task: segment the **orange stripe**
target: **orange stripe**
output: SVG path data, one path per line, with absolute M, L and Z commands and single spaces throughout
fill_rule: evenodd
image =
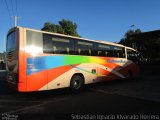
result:
M 45 70 L 37 73 L 31 74 L 33 75 L 28 75 L 27 78 L 27 91 L 35 91 L 39 90 L 39 89 L 47 84 L 51 81 L 53 80 L 64 73 L 73 68 L 70 66 L 64 66 L 62 67 L 54 68 L 49 70 Z

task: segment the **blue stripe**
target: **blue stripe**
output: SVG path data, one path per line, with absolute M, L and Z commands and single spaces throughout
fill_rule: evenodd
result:
M 65 64 L 65 57 L 63 56 L 44 56 L 42 57 L 37 57 L 31 58 L 27 58 L 27 75 L 28 75 L 38 72 L 49 69 L 61 66 L 64 66 Z

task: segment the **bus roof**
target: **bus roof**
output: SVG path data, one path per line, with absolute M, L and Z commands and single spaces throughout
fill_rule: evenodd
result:
M 73 36 L 67 35 L 56 33 L 50 32 L 39 30 L 29 28 L 18 26 L 17 27 L 11 28 L 9 31 L 9 32 L 16 28 L 21 28 L 32 31 L 38 32 L 45 33 L 53 35 L 57 35 L 58 36 L 70 38 L 75 39 L 73 38 L 80 40 L 85 40 L 93 42 L 95 42 L 99 43 L 112 45 L 121 47 L 125 47 L 129 49 L 131 49 L 135 51 L 133 48 L 124 46 L 125 45 L 115 43 L 102 40 L 92 40 L 90 39 L 77 37 Z

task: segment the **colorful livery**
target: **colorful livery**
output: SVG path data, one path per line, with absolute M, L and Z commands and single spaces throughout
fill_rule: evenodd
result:
M 136 63 L 138 56 L 137 52 L 133 49 L 122 45 L 103 41 L 98 41 L 75 37 L 71 36 L 48 32 L 35 30 L 27 28 L 21 27 L 16 27 L 9 30 L 7 37 L 6 51 L 7 55 L 6 57 L 7 73 L 7 83 L 18 91 L 23 92 L 46 90 L 59 88 L 70 87 L 75 90 L 79 89 L 85 84 L 93 83 L 103 81 L 136 77 L 139 75 L 139 69 Z

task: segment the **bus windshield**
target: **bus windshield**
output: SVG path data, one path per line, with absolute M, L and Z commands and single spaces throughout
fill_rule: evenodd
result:
M 15 32 L 12 32 L 8 34 L 7 39 L 7 44 L 6 49 L 7 51 L 11 51 L 15 49 L 15 43 L 16 41 L 15 36 Z

